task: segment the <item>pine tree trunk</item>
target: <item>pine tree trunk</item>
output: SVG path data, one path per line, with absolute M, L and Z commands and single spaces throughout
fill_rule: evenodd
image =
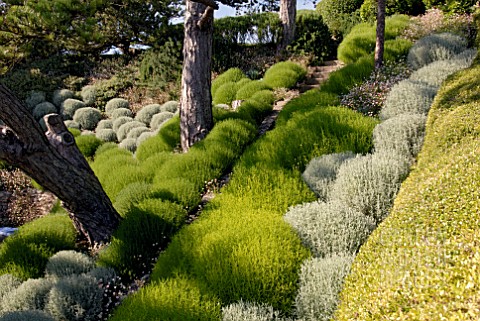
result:
M 280 0 L 280 9 L 279 13 L 283 32 L 281 41 L 277 48 L 277 53 L 280 54 L 284 50 L 293 42 L 295 35 L 296 6 L 296 0 Z
M 380 69 L 383 65 L 384 48 L 385 36 L 385 10 L 386 12 L 385 5 L 385 0 L 378 0 L 377 21 L 376 37 L 375 58 L 375 69 Z
M 204 4 L 186 0 L 186 7 L 185 30 L 184 47 L 183 52 L 184 56 L 181 91 L 180 111 L 181 141 L 182 150 L 186 152 L 192 145 L 206 136 L 213 126 L 211 87 L 211 66 L 213 31 L 213 8 Z
M 103 189 L 100 183 L 76 145 L 72 134 L 68 131 L 59 115 L 51 114 L 44 117 L 48 128 L 47 134 L 43 132 L 38 123 L 19 100 L 4 86 L 0 84 L 0 117 L 8 127 L 2 127 L 0 134 L 0 158 L 21 169 L 41 185 L 53 193 L 62 201 L 64 206 L 69 212 L 77 231 L 85 236 L 91 246 L 108 241 L 121 219 Z

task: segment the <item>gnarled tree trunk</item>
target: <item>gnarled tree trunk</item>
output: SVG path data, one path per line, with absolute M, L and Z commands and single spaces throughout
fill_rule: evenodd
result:
M 214 1 L 202 1 L 202 3 L 186 0 L 186 7 L 185 30 L 184 47 L 183 51 L 184 57 L 182 78 L 180 110 L 181 132 L 181 144 L 183 151 L 187 151 L 196 142 L 202 139 L 206 136 L 213 126 L 211 87 L 211 66 L 213 31 L 213 13 L 218 7 Z
M 282 35 L 282 40 L 277 48 L 277 53 L 280 54 L 284 50 L 293 42 L 295 36 L 296 10 L 296 0 L 280 0 L 280 9 L 279 14 L 282 25 L 283 32 Z
M 376 36 L 375 59 L 375 69 L 380 69 L 383 65 L 384 48 L 385 36 L 385 16 L 386 8 L 385 0 L 378 0 L 377 21 Z
M 49 131 L 45 134 L 33 117 L 19 100 L 4 86 L 0 84 L 0 117 L 8 127 L 2 127 L 0 134 L 0 158 L 21 169 L 41 185 L 56 195 L 63 203 L 64 207 L 68 210 L 77 230 L 86 237 L 91 246 L 108 241 L 120 221 L 120 217 L 85 159 L 78 149 L 72 134 L 68 131 L 59 115 L 51 114 L 44 117 Z

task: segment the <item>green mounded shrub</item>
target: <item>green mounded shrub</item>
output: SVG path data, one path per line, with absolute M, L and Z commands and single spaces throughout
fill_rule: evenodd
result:
M 112 201 L 115 202 L 117 194 L 128 185 L 135 182 L 149 182 L 144 171 L 135 164 L 122 163 L 128 161 L 117 156 L 113 163 L 111 161 L 107 162 L 108 165 L 112 165 L 112 169 L 102 171 L 101 173 L 97 174 L 104 189 L 107 194 Z M 118 148 L 127 152 L 131 155 L 129 157 L 133 160 L 130 149 Z M 107 172 L 111 176 L 106 176 Z M 98 162 L 98 156 L 95 162 Z M 115 162 L 119 162 L 116 165 Z
M 85 108 L 80 108 L 76 110 L 73 116 L 73 120 L 78 123 L 79 123 L 82 129 L 87 130 L 94 130 L 97 126 L 98 122 L 102 119 L 102 114 L 98 109 L 91 107 L 83 107 Z
M 21 284 L 21 285 L 4 297 L 0 310 L 2 312 L 9 312 L 27 310 L 42 310 L 44 309 L 48 299 L 48 295 L 55 282 L 53 280 L 40 278 L 42 279 L 29 279 Z
M 87 85 L 87 86 L 82 87 L 81 92 L 81 94 L 80 94 L 84 103 L 88 106 L 94 106 L 97 98 L 97 89 L 95 86 L 91 85 Z
M 306 74 L 306 70 L 299 65 L 291 61 L 284 61 L 275 64 L 268 69 L 265 74 L 263 80 L 266 84 L 273 88 L 289 88 L 294 87 L 296 83 L 304 78 Z
M 119 274 L 129 278 L 133 278 L 140 275 L 142 276 L 149 271 L 160 250 L 164 249 L 168 243 L 171 237 L 179 228 L 186 218 L 187 212 L 179 205 L 159 199 L 149 199 L 147 198 L 132 206 L 128 209 L 118 229 L 114 232 L 111 243 L 107 248 L 100 253 L 98 263 L 102 266 L 106 266 L 114 268 Z
M 241 69 L 237 68 L 230 68 L 212 81 L 211 89 L 212 95 L 215 95 L 217 89 L 224 84 L 228 82 L 235 82 L 239 81 L 243 78 L 246 78 L 246 76 Z
M 23 321 L 27 320 L 44 321 L 55 321 L 55 319 L 51 316 L 45 312 L 37 310 L 32 310 L 30 311 L 19 311 L 9 312 L 5 314 L 0 317 L 0 320 L 5 321 Z
M 25 101 L 25 103 L 27 107 L 31 112 L 37 105 L 46 101 L 46 96 L 45 92 L 41 91 L 33 91 L 29 93 L 29 95 Z
M 404 14 L 410 16 L 417 16 L 425 12 L 425 5 L 422 0 L 410 0 L 406 1 L 386 1 L 386 15 L 390 16 L 394 14 Z M 378 5 L 375 0 L 365 0 L 362 5 L 360 9 L 360 15 L 363 21 L 373 22 L 376 21 Z
M 136 151 L 137 147 L 137 140 L 134 138 L 125 138 L 118 144 L 119 148 L 122 148 L 127 150 L 133 153 Z
M 68 128 L 68 131 L 75 137 L 77 137 L 81 135 L 82 133 L 80 129 L 76 128 Z
M 2 301 L 4 297 L 9 295 L 12 291 L 19 287 L 22 283 L 22 281 L 16 277 L 10 274 L 2 274 L 4 275 L 0 275 L 0 306 L 2 306 Z
M 379 153 L 369 154 L 346 161 L 339 169 L 337 174 L 337 178 L 332 187 L 330 195 L 330 201 L 339 201 L 359 212 L 374 219 L 378 225 L 387 216 L 402 182 L 408 173 L 410 163 L 407 156 L 395 154 L 392 150 L 384 153 Z
M 128 185 L 119 192 L 113 205 L 119 214 L 124 217 L 131 208 L 139 202 L 151 196 L 152 194 L 152 184 L 143 182 L 135 182 Z
M 237 91 L 237 86 L 235 82 L 227 82 L 218 87 L 218 88 L 213 96 L 213 103 L 214 105 L 221 104 L 231 105 L 232 101 L 235 100 Z
M 235 82 L 236 86 L 236 91 L 238 91 L 238 89 L 239 89 L 252 81 L 252 79 L 248 78 L 243 78 L 239 80 L 240 81 Z
M 114 150 L 118 149 L 118 145 L 114 142 L 107 142 L 103 144 L 97 149 L 97 150 L 95 154 L 95 158 L 96 157 L 109 150 Z
M 161 112 L 169 112 L 176 113 L 178 110 L 179 106 L 179 102 L 175 101 L 168 101 L 162 105 L 160 109 Z
M 364 0 L 343 0 L 339 1 L 333 0 L 323 0 L 315 7 L 322 17 L 323 21 L 328 27 L 331 33 L 336 37 L 340 37 L 349 33 L 353 26 L 357 25 L 361 20 L 359 10 Z
M 117 134 L 118 141 L 123 141 L 127 136 L 130 131 L 135 128 L 141 127 L 145 127 L 145 123 L 139 121 L 133 120 L 134 121 L 130 121 L 123 124 L 119 127 L 118 128 L 116 132 Z M 116 122 L 115 121 L 114 124 L 114 128 L 116 124 Z
M 256 80 L 248 83 L 242 87 L 238 89 L 237 93 L 236 94 L 236 100 L 245 100 L 251 98 L 256 92 L 266 90 L 271 90 L 272 88 L 264 82 L 260 80 Z
M 400 38 L 396 38 L 398 39 L 386 40 L 384 46 L 384 61 L 391 61 L 396 62 L 400 59 L 407 56 L 409 51 L 414 44 L 409 40 L 404 39 Z
M 209 296 L 204 293 L 196 286 L 196 281 L 181 276 L 176 279 L 156 282 L 154 286 L 142 288 L 139 292 L 125 299 L 120 307 L 116 309 L 113 315 L 109 320 L 115 321 L 128 320 L 154 320 L 159 318 L 159 316 L 166 320 L 203 321 L 219 320 L 221 316 L 220 307 L 215 298 Z
M 322 92 L 331 93 L 335 94 L 340 95 L 348 93 L 351 88 L 360 83 L 366 80 L 371 74 L 374 69 L 374 61 L 373 57 L 369 56 L 365 56 L 357 60 L 355 63 L 349 64 L 342 68 L 336 71 L 332 72 L 326 82 L 323 83 L 320 88 Z
M 313 258 L 304 262 L 301 269 L 299 280 L 299 290 L 295 301 L 296 313 L 301 320 L 312 320 L 327 321 L 331 320 L 339 303 L 339 294 L 343 287 L 345 277 L 349 274 L 354 256 L 342 253 L 338 253 L 330 257 L 324 258 Z
M 135 117 L 135 120 L 143 122 L 145 125 L 150 126 L 150 124 L 152 117 L 156 114 L 160 113 L 162 105 L 158 104 L 152 104 L 144 106 L 140 111 L 138 111 Z
M 92 157 L 94 156 L 97 149 L 103 142 L 103 141 L 98 138 L 94 135 L 93 134 L 90 134 L 86 135 L 82 135 L 75 137 L 75 141 L 81 153 L 86 157 Z
M 145 141 L 150 138 L 157 134 L 155 133 L 157 132 L 151 131 L 141 133 L 140 135 L 137 139 L 136 142 L 137 148 Z
M 88 272 L 96 266 L 92 258 L 82 253 L 71 250 L 66 251 L 60 251 L 50 257 L 48 261 L 45 270 L 45 276 L 56 279 L 72 275 L 78 275 Z
M 110 119 L 103 119 L 99 121 L 97 125 L 96 130 L 105 129 L 113 129 L 113 121 Z
M 38 121 L 39 120 L 44 116 L 48 114 L 54 113 L 58 113 L 56 106 L 49 102 L 44 102 L 35 106 L 32 112 L 33 117 Z
M 180 132 L 179 117 L 174 117 L 164 123 L 161 128 L 157 135 L 150 138 L 146 140 L 141 144 L 137 150 L 136 154 L 136 158 L 142 161 L 155 154 L 159 152 L 166 151 L 173 151 L 176 146 L 180 143 Z
M 78 320 L 93 321 L 97 320 L 102 310 L 102 298 L 104 293 L 103 289 L 99 287 L 96 279 L 90 276 L 84 275 L 72 275 L 60 279 L 54 284 L 48 296 L 48 300 L 45 307 L 46 311 L 59 320 Z
M 254 100 L 259 102 L 266 103 L 273 105 L 273 104 L 275 101 L 275 96 L 271 90 L 261 90 L 263 91 L 259 91 L 252 95 L 250 99 Z
M 57 90 L 53 92 L 52 101 L 58 108 L 61 108 L 62 105 L 65 100 L 74 98 L 75 94 L 71 91 L 67 89 L 60 89 L 62 90 Z
M 105 112 L 109 117 L 115 109 L 121 108 L 125 108 L 129 109 L 130 107 L 130 105 L 128 101 L 122 98 L 113 98 L 106 103 L 105 108 Z
M 275 311 L 272 307 L 265 304 L 259 304 L 247 302 L 241 300 L 237 303 L 234 303 L 222 308 L 222 321 L 285 321 L 289 320 L 282 317 L 281 313 Z
M 152 155 L 145 160 L 141 161 L 141 166 L 142 168 L 149 176 L 154 177 L 156 173 L 160 170 L 164 163 L 170 159 L 168 158 L 174 157 L 172 153 L 171 152 L 163 151 L 164 152 L 159 152 Z
M 243 116 L 247 119 L 251 118 L 253 122 L 260 126 L 265 117 L 273 108 L 273 106 L 267 102 L 263 102 L 256 100 L 248 99 L 243 102 L 237 110 L 239 114 Z
M 415 43 L 409 52 L 407 59 L 408 63 L 415 69 L 418 69 L 426 65 L 435 61 L 449 59 L 467 49 L 466 40 L 459 36 L 449 33 L 443 33 L 439 34 L 433 34 L 422 38 Z
M 28 223 L 24 225 L 13 235 L 4 240 L 0 248 L 0 274 L 4 274 L 8 273 L 24 280 L 31 278 L 42 276 L 49 257 L 59 251 L 73 249 L 75 245 L 76 232 L 70 219 L 67 215 L 51 214 Z
M 80 124 L 72 120 L 65 120 L 64 123 L 65 125 L 68 129 L 72 129 L 80 131 L 81 127 Z
M 149 132 L 151 131 L 149 128 L 145 127 L 138 127 L 131 129 L 128 133 L 126 139 L 135 139 L 137 142 L 138 137 L 143 133 L 145 132 Z
M 155 181 L 152 187 L 152 195 L 154 196 L 173 203 L 181 205 L 188 210 L 192 210 L 201 200 L 201 187 L 197 186 L 199 185 L 184 177 L 168 178 L 168 177 L 156 182 Z
M 340 253 L 348 253 L 354 255 L 376 226 L 374 220 L 338 201 L 326 202 L 318 202 L 308 203 L 291 208 L 284 216 L 285 221 L 293 227 L 306 247 L 310 249 L 315 257 L 328 257 Z
M 98 127 L 95 134 L 96 138 L 97 138 L 105 142 L 117 142 L 117 137 L 116 132 L 112 129 L 98 129 Z
M 386 98 L 384 107 L 380 112 L 379 116 L 381 120 L 386 120 L 401 114 L 427 114 L 437 90 L 436 88 L 425 84 L 408 79 L 400 82 L 393 86 Z
M 116 133 L 122 125 L 128 122 L 131 122 L 135 120 L 131 117 L 127 116 L 121 116 L 113 120 L 113 129 Z
M 150 126 L 152 130 L 158 130 L 163 124 L 174 116 L 174 114 L 170 112 L 166 111 L 165 112 L 161 112 L 154 115 L 153 116 L 150 123 Z
M 326 201 L 330 192 L 331 187 L 336 177 L 338 170 L 343 163 L 347 160 L 356 157 L 354 153 L 348 151 L 346 152 L 322 155 L 311 160 L 302 174 L 302 177 L 311 190 L 316 194 L 320 201 Z
M 60 108 L 60 112 L 62 115 L 64 119 L 72 119 L 75 113 L 78 109 L 86 107 L 85 103 L 84 102 L 77 99 L 68 98 L 62 102 Z
M 393 151 L 399 154 L 408 156 L 413 160 L 421 150 L 423 143 L 425 132 L 426 116 L 419 114 L 402 114 L 388 119 L 375 127 L 373 134 L 374 150 L 378 152 L 384 153 Z
M 124 108 L 117 108 L 112 111 L 109 116 L 112 120 L 115 120 L 121 117 L 128 117 L 132 118 L 134 117 L 133 113 L 130 109 Z

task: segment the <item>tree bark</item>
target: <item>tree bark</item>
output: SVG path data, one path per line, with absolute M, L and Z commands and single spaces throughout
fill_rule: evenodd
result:
M 385 15 L 386 7 L 385 0 L 378 0 L 377 21 L 376 36 L 375 59 L 375 69 L 380 69 L 383 65 L 384 48 L 385 36 Z
M 286 49 L 288 45 L 290 45 L 293 41 L 295 36 L 296 10 L 296 0 L 280 0 L 280 9 L 279 14 L 282 25 L 283 34 L 282 35 L 282 39 L 280 43 L 277 48 L 277 53 L 279 54 Z
M 191 146 L 205 137 L 213 126 L 211 87 L 211 66 L 213 31 L 213 15 L 214 7 L 208 6 L 202 3 L 186 0 L 186 8 L 184 50 L 183 49 L 184 59 L 182 77 L 180 109 L 181 142 L 181 146 L 184 152 L 188 151 Z
M 20 101 L 4 86 L 0 84 L 0 117 L 8 127 L 2 127 L 0 134 L 0 158 L 21 169 L 41 185 L 56 195 L 70 214 L 77 231 L 84 235 L 92 247 L 102 243 L 108 241 L 121 219 L 86 160 L 77 148 L 73 135 L 68 131 L 59 115 L 55 114 L 50 114 L 44 117 L 48 130 L 45 134 L 39 125 Z

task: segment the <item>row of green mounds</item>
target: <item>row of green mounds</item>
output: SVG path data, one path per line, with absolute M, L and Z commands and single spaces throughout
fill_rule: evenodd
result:
M 323 154 L 350 150 L 361 153 L 367 153 L 372 147 L 371 135 L 377 121 L 341 107 L 328 107 L 329 103 L 325 104 L 325 94 L 317 90 L 306 94 L 309 99 L 300 98 L 291 101 L 285 108 L 289 117 L 280 116 L 283 121 L 247 149 L 233 170 L 229 184 L 204 209 L 201 216 L 192 224 L 184 227 L 172 240 L 169 246 L 159 257 L 151 276 L 151 283 L 124 301 L 115 312 L 111 320 L 150 320 L 160 318 L 174 320 L 218 320 L 221 316 L 221 307 L 243 300 L 251 302 L 265 303 L 287 315 L 291 313 L 297 289 L 298 275 L 301 263 L 310 255 L 292 229 L 283 219 L 283 215 L 290 206 L 315 200 L 315 196 L 301 179 L 301 173 L 310 159 Z
M 62 250 L 69 250 L 75 248 L 76 236 L 76 231 L 70 219 L 63 209 L 59 207 L 51 212 L 52 213 L 21 226 L 15 234 L 5 239 L 0 245 L 0 275 L 6 274 L 10 274 L 20 279 L 25 280 L 32 278 L 37 278 L 43 276 L 44 270 L 48 260 L 55 253 Z
M 478 304 L 480 251 L 480 197 L 479 193 L 480 169 L 478 159 L 480 128 L 480 102 L 479 87 L 480 60 L 478 56 L 472 67 L 449 77 L 439 90 L 428 116 L 424 146 L 419 155 L 417 164 L 401 187 L 390 216 L 375 231 L 360 251 L 353 265 L 351 274 L 347 277 L 341 297 L 341 303 L 336 314 L 336 320 L 476 320 L 480 312 Z

